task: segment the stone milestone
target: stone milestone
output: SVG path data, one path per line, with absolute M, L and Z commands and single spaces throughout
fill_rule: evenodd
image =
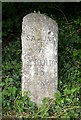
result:
M 58 77 L 58 66 L 57 68 L 58 61 L 57 57 L 58 41 L 58 27 L 57 23 L 54 20 L 47 16 L 43 14 L 37 13 L 31 13 L 27 15 L 23 18 L 22 27 L 22 33 L 21 37 L 22 41 L 22 93 L 30 91 L 31 95 L 30 96 L 31 100 L 33 101 L 38 105 L 40 105 L 43 98 L 47 97 L 52 98 L 54 97 L 54 93 L 57 91 Z

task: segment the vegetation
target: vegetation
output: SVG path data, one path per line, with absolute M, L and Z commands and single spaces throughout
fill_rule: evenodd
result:
M 49 5 L 49 3 L 40 3 L 40 5 L 37 3 L 3 3 L 3 45 L 2 68 L 3 72 L 2 77 L 2 86 L 3 92 L 2 90 L 3 98 L 3 104 L 2 102 L 3 108 L 3 117 L 14 118 L 12 117 L 24 118 L 22 117 L 29 118 L 50 118 L 50 119 L 54 118 L 58 119 L 63 118 L 67 118 L 68 120 L 73 119 L 71 120 L 77 119 L 77 120 L 81 119 L 81 102 L 80 104 L 81 98 L 81 47 L 81 18 L 80 13 L 81 15 L 80 3 L 53 3 Z M 57 21 L 59 28 L 59 33 L 58 54 L 58 92 L 54 95 L 56 96 L 56 100 L 47 98 L 44 98 L 40 107 L 38 108 L 35 103 L 32 102 L 29 96 L 30 93 L 26 94 L 24 95 L 26 96 L 22 96 L 21 91 L 21 67 L 22 69 L 21 55 L 22 51 L 21 46 L 21 37 L 20 39 L 21 32 L 22 18 L 27 14 L 34 11 L 34 10 L 39 11 L 49 16 L 55 20 Z

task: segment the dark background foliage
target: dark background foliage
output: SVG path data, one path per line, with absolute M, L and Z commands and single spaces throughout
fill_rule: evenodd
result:
M 81 98 L 81 68 L 81 3 L 32 3 L 28 3 L 22 2 L 24 3 L 20 3 L 10 2 L 12 3 L 6 2 L 8 3 L 3 3 L 2 8 L 2 32 L 3 45 L 2 43 L 3 50 L 2 63 L 3 63 L 2 67 L 3 71 L 2 85 L 3 91 L 3 115 L 4 117 L 9 116 L 7 117 L 12 117 L 16 115 L 16 117 L 20 117 L 35 118 L 39 117 L 42 118 L 48 117 L 52 118 L 66 118 L 73 119 L 75 118 L 80 119 L 81 115 L 81 102 L 80 104 Z M 44 99 L 42 104 L 39 109 L 38 107 L 32 102 L 28 96 L 22 97 L 21 92 L 21 70 L 22 66 L 21 57 L 22 50 L 21 43 L 22 22 L 23 17 L 28 14 L 35 11 L 42 13 L 47 15 L 53 19 L 58 23 L 59 31 L 58 35 L 59 33 L 58 39 L 59 37 L 58 48 L 58 91 L 56 95 L 56 101 L 52 101 L 48 99 Z

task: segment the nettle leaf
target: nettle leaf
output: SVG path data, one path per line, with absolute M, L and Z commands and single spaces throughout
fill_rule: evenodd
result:
M 8 92 L 5 88 L 3 91 L 3 95 L 8 95 Z
M 64 95 L 68 95 L 71 94 L 71 90 L 67 88 L 65 88 L 64 91 Z
M 16 87 L 11 86 L 9 87 L 8 88 L 8 96 L 14 95 L 12 96 L 14 96 L 16 92 Z
M 76 48 L 73 52 L 73 56 L 75 57 L 79 55 L 80 53 L 81 55 L 81 50 L 76 50 Z
M 72 94 L 76 92 L 77 90 L 76 86 L 75 88 L 72 88 L 71 91 Z

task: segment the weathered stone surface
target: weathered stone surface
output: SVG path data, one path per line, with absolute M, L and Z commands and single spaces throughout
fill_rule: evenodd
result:
M 38 106 L 41 102 L 41 101 L 44 97 L 48 97 L 52 98 L 57 89 L 57 80 L 58 82 L 57 73 L 57 54 L 58 36 L 58 27 L 56 22 L 50 18 L 45 15 L 36 13 L 31 13 L 27 15 L 23 18 L 22 29 L 22 33 L 21 37 L 22 41 L 22 92 L 26 91 L 30 91 L 31 92 L 31 96 L 30 96 L 32 101 L 34 101 Z

